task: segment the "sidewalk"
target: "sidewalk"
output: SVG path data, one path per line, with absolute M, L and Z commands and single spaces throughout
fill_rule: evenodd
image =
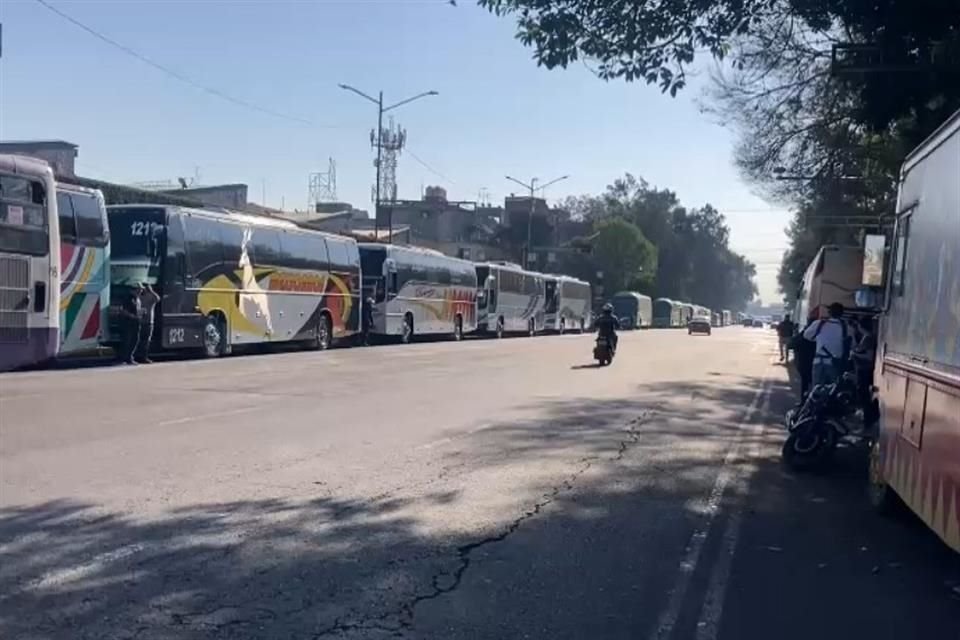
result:
M 774 424 L 767 432 L 770 438 L 751 483 L 740 537 L 730 575 L 730 585 L 719 637 L 730 640 L 756 636 L 764 630 L 777 639 L 842 638 L 956 640 L 960 629 L 960 558 L 909 512 L 886 518 L 875 513 L 866 497 L 867 461 L 862 449 L 840 448 L 830 469 L 817 473 L 792 473 L 780 463 L 777 445 L 784 441 L 774 431 L 781 426 Z M 778 383 L 772 391 L 768 419 L 775 422 L 795 402 L 798 377 L 791 363 L 788 367 L 790 382 Z

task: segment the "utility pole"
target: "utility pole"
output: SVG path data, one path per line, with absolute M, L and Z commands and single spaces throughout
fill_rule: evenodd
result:
M 508 175 L 505 178 L 522 186 L 529 191 L 530 203 L 530 210 L 527 223 L 527 236 L 523 262 L 523 268 L 529 269 L 529 259 L 532 248 L 532 221 L 535 214 L 535 194 L 537 190 L 543 190 L 556 183 L 569 178 L 569 174 L 554 179 L 546 183 L 539 187 L 536 186 L 539 179 L 534 176 L 528 184 Z
M 371 144 L 375 146 L 377 152 L 376 163 L 376 183 L 374 189 L 375 221 L 375 238 L 379 240 L 379 215 L 382 196 L 382 189 L 381 185 L 382 173 L 381 168 L 384 142 L 383 137 L 383 114 L 396 108 L 424 97 L 440 95 L 437 91 L 431 90 L 410 97 L 388 106 L 384 107 L 382 90 L 378 93 L 378 97 L 374 98 L 367 94 L 349 85 L 339 84 L 339 88 L 353 93 L 377 105 L 378 116 L 376 136 L 371 131 Z M 389 234 L 389 240 L 392 244 L 392 219 Z M 405 141 L 405 133 L 401 130 L 398 135 Z M 399 139 L 400 147 L 404 142 Z

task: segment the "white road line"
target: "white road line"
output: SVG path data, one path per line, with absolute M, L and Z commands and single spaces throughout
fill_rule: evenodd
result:
M 732 566 L 738 543 L 743 517 L 744 503 L 742 499 L 730 514 L 722 538 L 722 547 L 712 570 L 702 608 L 696 629 L 696 640 L 717 640 Z M 753 439 L 748 448 L 747 461 L 755 461 L 760 455 L 760 437 L 763 431 L 763 419 L 757 421 L 750 433 Z M 742 491 L 742 498 L 747 499 L 747 489 L 744 470 L 737 479 Z M 770 396 L 769 386 L 759 416 L 766 416 L 769 412 Z
M 678 620 L 690 582 L 695 571 L 704 545 L 716 516 L 726 487 L 734 478 L 733 462 L 739 454 L 741 446 L 741 437 L 757 409 L 761 400 L 768 391 L 768 376 L 765 370 L 762 382 L 738 427 L 736 439 L 725 457 L 713 487 L 709 495 L 704 513 L 704 521 L 694 531 L 685 549 L 685 553 L 679 565 L 679 570 L 666 607 L 658 618 L 657 624 L 650 635 L 650 640 L 662 640 L 670 636 Z
M 268 408 L 268 404 L 226 411 L 209 414 L 190 416 L 162 421 L 155 425 L 159 427 L 186 423 L 203 420 L 219 418 L 247 413 L 263 409 Z

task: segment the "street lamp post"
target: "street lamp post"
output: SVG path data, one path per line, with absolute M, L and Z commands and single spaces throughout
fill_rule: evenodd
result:
M 378 92 L 378 97 L 374 98 L 352 86 L 341 83 L 337 85 L 342 89 L 353 93 L 377 105 L 378 111 L 378 119 L 376 141 L 377 152 L 376 167 L 375 202 L 375 238 L 379 241 L 379 209 L 381 201 L 381 174 L 382 152 L 382 122 L 384 113 L 411 102 L 424 97 L 440 95 L 438 91 L 432 90 L 421 93 L 407 98 L 386 107 L 383 106 L 383 91 Z M 389 240 L 392 244 L 392 223 L 391 226 L 391 236 Z
M 538 178 L 534 177 L 529 184 L 528 184 L 508 175 L 505 178 L 522 186 L 529 191 L 530 197 L 530 209 L 527 226 L 527 235 L 526 246 L 523 265 L 525 269 L 529 269 L 529 257 L 531 252 L 532 234 L 532 222 L 535 212 L 535 193 L 538 189 L 543 190 L 556 183 L 569 178 L 569 174 L 554 179 L 538 187 L 537 186 Z

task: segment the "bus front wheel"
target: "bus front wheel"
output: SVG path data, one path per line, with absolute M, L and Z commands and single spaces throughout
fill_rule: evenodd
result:
M 414 329 L 413 316 L 408 312 L 404 317 L 401 336 L 401 343 L 408 344 L 413 341 Z
M 224 346 L 226 341 L 225 330 L 225 324 L 219 316 L 215 315 L 207 316 L 203 332 L 203 355 L 208 358 L 213 358 L 221 356 L 224 352 Z

